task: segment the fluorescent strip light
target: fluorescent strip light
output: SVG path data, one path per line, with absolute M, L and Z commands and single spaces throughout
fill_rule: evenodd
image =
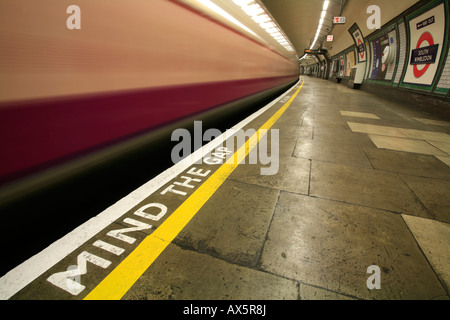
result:
M 249 4 L 255 0 L 234 0 L 234 3 L 240 6 L 245 6 Z
M 258 35 L 241 23 L 236 19 L 228 13 L 209 0 L 195 0 L 198 2 L 202 4 L 218 14 L 246 31 L 259 38 L 260 38 Z
M 265 29 L 276 28 L 276 24 L 273 22 L 266 22 L 264 23 L 260 23 L 260 26 Z
M 260 23 L 266 23 L 271 21 L 271 18 L 266 14 L 262 14 L 264 15 L 253 16 L 252 18 L 255 22 Z
M 321 29 L 322 28 L 329 4 L 329 0 L 325 0 L 323 4 L 323 9 L 321 13 L 321 19 L 320 17 L 318 28 L 313 42 L 311 46 L 310 45 L 310 49 L 313 49 L 320 35 Z
M 260 15 L 264 13 L 264 11 L 259 5 L 255 3 L 255 4 L 250 5 L 241 7 L 244 12 L 245 12 L 251 17 Z

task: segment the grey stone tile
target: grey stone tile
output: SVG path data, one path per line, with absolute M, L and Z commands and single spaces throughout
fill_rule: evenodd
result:
M 433 220 L 406 215 L 402 215 L 409 228 L 436 272 L 445 284 L 447 288 L 450 288 L 450 267 L 449 263 L 450 259 L 450 224 Z
M 297 282 L 263 272 L 231 264 L 219 259 L 214 258 L 207 255 L 181 249 L 174 245 L 170 245 L 152 266 L 144 273 L 122 299 L 127 300 L 269 300 L 295 300 L 298 296 Z
M 447 298 L 446 292 L 425 258 L 400 215 L 364 207 L 288 193 L 282 191 L 273 219 L 262 254 L 261 266 L 263 270 L 308 284 L 362 299 L 428 299 Z M 371 274 L 367 274 L 367 268 L 373 264 L 380 267 L 381 289 L 369 290 L 366 283 Z
M 440 160 L 443 163 L 450 167 L 450 157 L 448 157 L 436 156 L 436 158 Z
M 279 169 L 277 174 L 273 175 L 261 175 L 260 169 L 262 165 L 240 165 L 233 173 L 230 177 L 230 179 L 271 188 L 293 192 L 295 193 L 308 194 L 311 163 L 308 159 L 303 159 L 281 155 L 279 158 Z
M 297 138 L 295 137 L 286 137 L 280 136 L 278 144 L 279 155 L 291 157 L 294 151 L 297 140 Z M 272 147 L 273 146 L 269 147 L 272 148 Z M 272 154 L 272 153 L 273 152 L 269 153 Z
M 215 193 L 181 232 L 173 242 L 179 246 L 210 254 L 230 262 L 242 265 L 253 266 L 257 263 L 279 194 L 278 190 L 240 182 L 228 179 Z
M 313 160 L 312 163 L 310 189 L 310 195 L 328 199 L 337 200 L 349 203 L 357 204 L 390 211 L 431 218 L 429 214 L 413 193 L 397 174 L 361 168 L 347 166 Z
M 340 112 L 342 116 L 349 117 L 364 118 L 369 119 L 373 119 L 380 120 L 380 118 L 376 115 L 372 113 L 360 112 L 351 111 L 345 110 L 341 110 Z
M 446 156 L 447 154 L 423 140 L 418 140 L 403 138 L 384 136 L 380 135 L 376 135 L 370 134 L 369 136 L 376 146 L 381 149 L 386 149 L 391 150 L 408 152 L 413 153 L 425 154 L 439 156 Z
M 293 154 L 295 157 L 302 158 L 325 161 L 352 166 L 368 168 L 372 168 L 371 164 L 362 149 L 358 146 L 350 142 L 342 141 L 337 142 L 335 141 L 323 141 L 298 139 L 296 147 Z
M 338 143 L 343 142 L 347 143 L 351 143 L 355 145 L 365 149 L 376 148 L 376 147 L 368 136 L 367 134 L 361 133 L 352 133 L 348 128 L 342 129 L 331 128 L 321 127 L 314 127 L 314 140 L 327 141 L 332 141 Z
M 450 122 L 446 121 L 436 120 L 420 118 L 413 118 L 416 120 L 420 122 L 425 124 L 429 124 L 434 125 L 447 127 L 450 126 Z
M 303 300 L 356 300 L 356 299 L 324 289 L 304 284 L 300 284 L 300 299 Z
M 312 120 L 309 118 L 305 118 L 303 124 L 306 125 L 313 126 L 316 128 L 323 128 L 329 130 L 344 130 L 350 132 L 347 125 L 343 122 L 336 122 L 335 117 L 329 119 L 325 118 L 320 118 L 318 119 L 316 118 Z
M 267 148 L 267 154 L 270 155 L 274 152 L 272 148 L 277 148 L 278 152 L 279 155 L 292 157 L 292 155 L 294 152 L 295 146 L 297 142 L 297 138 L 294 134 L 294 136 L 284 135 L 280 132 L 279 139 L 273 145 L 273 141 L 271 141 Z M 255 156 L 251 153 L 255 152 L 257 153 L 259 152 L 257 148 L 255 148 L 249 153 L 253 156 Z M 256 155 L 257 159 L 260 159 L 260 154 Z M 247 158 L 246 163 L 250 162 Z M 257 161 L 260 163 L 260 160 Z
M 365 151 L 374 169 L 379 170 L 405 174 L 450 180 L 450 167 L 445 164 L 433 156 L 406 152 L 375 149 Z
M 436 141 L 426 141 L 436 147 L 447 154 L 447 156 L 450 156 L 450 138 L 448 142 Z
M 313 127 L 311 126 L 296 126 L 284 125 L 280 131 L 280 138 L 289 139 L 287 138 L 294 139 L 300 138 L 303 139 L 312 139 L 313 137 Z
M 274 125 L 276 127 L 283 127 L 287 125 L 301 126 L 303 122 L 303 117 L 304 111 L 296 109 L 294 105 L 291 105 L 280 118 Z
M 416 195 L 420 200 L 436 219 L 447 222 L 450 222 L 450 181 L 427 178 L 401 174 L 401 177 Z

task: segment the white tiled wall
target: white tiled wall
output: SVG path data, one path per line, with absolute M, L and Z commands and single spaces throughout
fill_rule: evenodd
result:
M 440 88 L 450 89 L 450 54 L 449 54 L 446 61 L 445 66 L 443 71 L 439 82 L 437 87 Z
M 404 23 L 400 23 L 398 27 L 399 27 L 399 40 L 400 48 L 398 66 L 396 76 L 394 82 L 395 85 L 399 83 L 405 64 L 406 55 L 407 47 L 407 42 L 406 27 Z

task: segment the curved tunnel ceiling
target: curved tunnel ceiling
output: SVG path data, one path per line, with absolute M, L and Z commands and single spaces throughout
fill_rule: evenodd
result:
M 314 39 L 317 29 L 323 7 L 323 1 L 319 0 L 262 0 L 263 3 L 290 39 L 301 57 L 305 49 L 309 49 Z M 322 37 L 326 36 L 332 29 L 332 16 L 338 16 L 341 12 L 341 6 L 345 5 L 346 0 L 330 0 L 323 26 L 321 33 Z M 317 41 L 315 48 L 319 47 L 320 41 Z
M 342 50 L 346 47 L 352 44 L 353 41 L 347 31 L 356 20 L 362 31 L 366 36 L 372 32 L 366 28 L 363 22 L 366 21 L 367 9 L 369 5 L 377 5 L 382 8 L 381 25 L 388 22 L 404 10 L 406 10 L 420 0 L 404 0 L 400 1 L 386 0 L 329 0 L 329 4 L 322 28 L 314 49 L 318 49 L 321 45 L 330 52 Z M 263 3 L 291 41 L 300 57 L 302 57 L 305 49 L 309 49 L 315 37 L 323 8 L 324 0 L 258 0 Z M 336 16 L 346 16 L 347 20 L 346 24 L 333 26 L 332 19 Z M 326 34 L 334 34 L 334 42 L 326 42 Z M 314 59 L 310 60 L 306 59 L 300 64 L 308 64 L 313 63 Z

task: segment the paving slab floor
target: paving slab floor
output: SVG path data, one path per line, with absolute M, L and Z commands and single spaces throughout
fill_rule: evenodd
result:
M 258 129 L 283 110 L 287 100 L 293 101 L 259 143 L 238 166 L 228 173 L 218 164 L 199 163 L 188 168 L 173 180 L 164 182 L 155 192 L 136 202 L 129 198 L 131 205 L 111 224 L 17 293 L 12 299 L 83 299 L 100 287 L 101 292 L 119 299 L 140 300 L 359 300 L 450 300 L 450 127 L 447 122 L 404 105 L 329 81 L 306 77 L 301 91 L 294 97 L 299 85 L 294 88 L 279 102 L 245 126 L 245 130 Z M 163 203 L 166 207 L 147 207 L 150 211 L 143 211 L 147 204 Z M 81 275 L 82 286 L 69 275 Z M 267 142 L 267 151 L 261 153 L 262 142 Z M 169 211 L 171 217 L 158 220 Z M 215 190 L 212 181 L 221 181 Z M 133 263 L 127 264 L 131 255 Z
M 447 122 L 399 104 L 325 80 L 305 77 L 305 83 L 300 93 L 272 129 L 279 129 L 279 140 L 271 147 L 279 149 L 279 170 L 275 176 L 260 175 L 260 164 L 240 165 L 210 199 L 168 248 L 125 295 L 123 299 L 284 299 L 288 300 L 403 299 L 449 299 L 450 276 L 450 165 L 445 160 L 449 157 L 450 129 Z M 376 266 L 379 271 L 379 288 L 370 287 L 376 274 L 369 266 Z

